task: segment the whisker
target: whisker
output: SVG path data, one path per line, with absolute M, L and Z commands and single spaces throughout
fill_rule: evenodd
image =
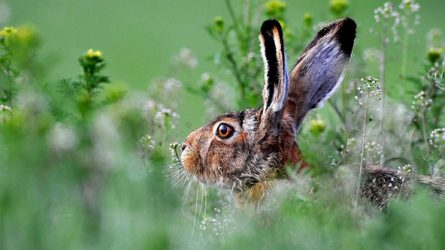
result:
M 197 220 L 197 216 L 198 200 L 199 194 L 198 189 L 196 193 L 195 206 L 194 215 L 193 228 L 192 226 L 193 232 L 195 232 L 195 228 Z
M 188 183 L 186 187 L 185 195 L 184 196 L 183 201 L 186 202 L 191 188 L 192 182 L 191 177 L 188 181 Z
M 204 218 L 206 218 L 207 210 L 207 189 L 204 185 Z
M 204 206 L 204 188 L 202 183 L 200 183 L 200 191 L 201 195 L 199 196 L 201 196 L 199 212 L 199 218 L 201 219 L 203 217 L 202 214 Z

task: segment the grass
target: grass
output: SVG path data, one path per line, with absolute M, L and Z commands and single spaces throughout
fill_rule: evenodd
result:
M 366 87 L 359 79 L 369 76 L 380 77 L 379 62 L 362 55 L 370 48 L 380 49 L 381 29 L 374 19 L 373 10 L 384 3 L 348 1 L 346 9 L 330 8 L 329 1 L 289 1 L 283 9 L 264 10 L 265 3 L 251 0 L 249 8 L 234 2 L 213 1 L 177 2 L 70 1 L 66 2 L 45 0 L 34 2 L 18 0 L 8 3 L 12 17 L 3 25 L 17 27 L 16 31 L 1 30 L 0 115 L 0 249 L 7 249 L 256 249 L 274 248 L 279 249 L 376 249 L 441 249 L 445 247 L 443 218 L 445 202 L 428 189 L 416 186 L 410 199 L 395 199 L 383 213 L 363 201 L 353 199 L 361 175 L 356 165 L 379 163 L 381 154 L 387 166 L 396 168 L 409 164 L 416 172 L 441 177 L 445 168 L 443 132 L 445 95 L 439 74 L 427 74 L 433 69 L 443 74 L 445 36 L 433 43 L 427 41 L 427 32 L 445 22 L 441 10 L 445 8 L 443 1 L 420 2 L 420 22 L 408 42 L 396 43 L 389 41 L 386 54 L 384 94 L 366 95 L 366 117 L 356 97 L 362 97 L 356 87 Z M 269 197 L 259 208 L 236 209 L 231 193 L 193 182 L 178 173 L 179 165 L 169 150 L 170 143 L 181 142 L 188 133 L 221 112 L 255 106 L 259 103 L 259 89 L 248 87 L 262 84 L 262 73 L 254 73 L 263 66 L 255 61 L 259 54 L 256 33 L 261 20 L 274 17 L 284 20 L 289 32 L 286 36 L 290 62 L 294 62 L 300 50 L 314 34 L 313 26 L 346 15 L 353 17 L 360 27 L 348 73 L 342 88 L 330 103 L 307 118 L 298 138 L 303 154 L 312 167 L 307 174 L 291 174 L 290 181 L 279 182 Z M 248 28 L 241 17 L 246 10 L 259 15 Z M 239 82 L 235 77 L 230 57 L 238 63 Z M 385 147 L 379 146 L 382 125 L 384 129 Z M 227 37 L 215 35 L 222 23 Z M 385 97 L 384 113 L 379 113 L 381 95 Z M 284 2 L 271 0 L 273 9 Z M 227 9 L 226 2 L 233 4 L 233 14 Z M 234 27 L 234 16 L 239 26 Z

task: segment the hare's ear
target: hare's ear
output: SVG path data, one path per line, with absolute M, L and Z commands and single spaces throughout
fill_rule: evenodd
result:
M 282 27 L 277 20 L 267 20 L 262 25 L 259 37 L 261 48 L 261 53 L 264 65 L 264 77 L 263 98 L 264 104 L 262 110 L 262 116 L 260 124 L 262 129 L 271 130 L 269 129 L 276 130 L 278 127 L 287 97 L 289 87 L 289 83 L 286 65 L 286 59 L 283 41 Z
M 349 61 L 353 46 L 356 32 L 356 23 L 350 18 L 340 20 L 336 21 L 322 28 L 308 46 L 303 52 L 290 74 L 290 86 L 288 98 L 286 105 L 285 112 L 294 118 L 295 126 L 297 129 L 304 118 L 310 109 L 322 106 L 325 101 L 332 96 L 342 81 L 345 70 Z

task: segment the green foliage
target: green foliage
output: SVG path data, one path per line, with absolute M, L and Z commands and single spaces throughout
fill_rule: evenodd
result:
M 357 166 L 364 164 L 379 164 L 382 158 L 385 166 L 406 169 L 434 176 L 442 176 L 445 168 L 445 83 L 444 44 L 439 31 L 429 40 L 423 62 L 411 62 L 410 51 L 401 49 L 397 55 L 411 63 L 394 74 L 402 76 L 395 82 L 389 81 L 387 68 L 379 68 L 379 78 L 370 77 L 370 64 L 389 62 L 389 56 L 380 49 L 363 49 L 363 59 L 360 53 L 360 42 L 370 36 L 365 29 L 361 31 L 343 86 L 325 109 L 312 113 L 306 120 L 297 139 L 305 158 L 312 166 L 306 173 L 289 172 L 289 180 L 277 183 L 261 206 L 254 208 L 236 208 L 230 192 L 201 185 L 185 174 L 178 160 L 181 140 L 177 125 L 183 121 L 178 112 L 183 97 L 202 96 L 206 102 L 202 110 L 189 111 L 204 116 L 205 110 L 213 116 L 230 108 L 255 107 L 261 103 L 263 68 L 259 55 L 257 36 L 260 21 L 266 18 L 278 18 L 283 25 L 289 58 L 296 58 L 322 22 L 329 21 L 325 14 L 341 17 L 357 3 L 349 1 L 327 1 L 323 13 L 306 13 L 299 17 L 287 12 L 291 1 L 247 1 L 245 7 L 226 0 L 226 9 L 205 28 L 221 49 L 214 56 L 218 68 L 230 73 L 232 84 L 224 82 L 222 72 L 203 73 L 196 84 L 181 81 L 178 68 L 191 69 L 196 68 L 197 60 L 190 50 L 184 49 L 174 58 L 172 74 L 154 80 L 146 91 L 132 90 L 108 77 L 105 65 L 117 63 L 106 59 L 100 51 L 89 50 L 79 57 L 79 76 L 68 76 L 60 81 L 48 81 L 44 76 L 50 61 L 38 62 L 35 57 L 41 41 L 36 31 L 29 26 L 7 27 L 0 30 L 0 249 L 221 249 L 395 249 L 441 249 L 445 247 L 443 218 L 445 209 L 445 202 L 429 189 L 416 187 L 410 200 L 395 199 L 384 212 L 378 211 L 365 201 L 357 200 L 355 195 L 360 179 Z M 377 15 L 375 34 L 383 37 L 381 46 L 393 42 L 392 28 L 411 27 L 419 5 L 413 1 L 402 1 L 400 6 L 386 4 L 374 12 L 359 13 L 367 16 Z M 395 86 L 412 86 L 406 90 L 409 102 L 390 95 L 388 90 Z M 409 65 L 418 63 L 423 65 L 423 72 L 409 72 Z M 405 31 L 407 35 L 422 39 L 420 34 Z M 395 18 L 400 18 L 401 26 L 393 26 Z M 385 100 L 383 114 L 379 110 L 381 100 Z M 225 100 L 232 96 L 236 105 Z M 400 47 L 409 46 L 403 38 Z

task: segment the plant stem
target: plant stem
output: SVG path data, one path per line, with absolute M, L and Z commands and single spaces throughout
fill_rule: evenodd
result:
M 403 41 L 402 52 L 402 56 L 401 73 L 401 77 L 404 79 L 406 76 L 407 66 L 407 62 L 408 48 L 409 38 L 408 40 L 409 35 L 407 30 L 405 30 Z
M 422 125 L 422 129 L 423 137 L 426 149 L 428 153 L 430 153 L 429 150 L 428 140 L 427 138 L 426 127 L 425 112 L 422 112 L 421 117 Z
M 231 17 L 237 36 L 238 40 L 241 41 L 242 34 L 239 28 L 238 20 L 236 16 L 232 6 L 230 0 L 226 0 L 225 2 Z
M 364 155 L 366 138 L 367 130 L 367 113 L 369 97 L 369 93 L 367 93 L 366 98 L 364 105 L 364 114 L 362 126 L 362 136 L 361 145 L 360 162 L 359 173 L 357 185 L 356 195 L 355 200 L 354 207 L 357 208 L 357 205 L 360 191 L 362 171 L 364 167 Z
M 225 35 L 222 39 L 222 43 L 226 54 L 226 57 L 228 60 L 232 69 L 233 74 L 234 74 L 238 84 L 238 86 L 240 90 L 240 95 L 241 103 L 245 103 L 246 96 L 245 89 L 245 84 L 241 76 L 238 65 L 235 59 L 232 51 L 228 43 L 227 38 Z
M 386 59 L 387 39 L 386 35 L 387 29 L 387 25 L 384 21 L 382 31 L 382 54 L 380 68 L 380 76 L 381 90 L 380 111 L 380 143 L 382 150 L 382 152 L 380 156 L 380 160 L 379 162 L 380 166 L 383 166 L 384 160 L 385 137 L 384 130 L 384 119 L 385 97 L 385 69 Z
M 402 23 L 404 30 L 404 34 L 402 48 L 402 54 L 401 73 L 401 78 L 404 79 L 406 78 L 407 68 L 408 45 L 409 43 L 409 26 L 408 28 L 410 13 L 406 11 L 404 15 L 406 19 L 402 22 Z
M 332 99 L 329 99 L 328 101 L 329 105 L 333 108 L 335 112 L 341 121 L 346 132 L 347 131 L 348 131 L 347 125 L 346 124 L 346 120 L 344 116 L 342 114 L 340 110 L 336 104 L 336 103 L 333 102 Z

